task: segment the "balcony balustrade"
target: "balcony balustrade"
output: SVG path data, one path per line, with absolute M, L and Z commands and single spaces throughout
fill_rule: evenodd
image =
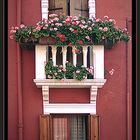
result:
M 104 46 L 102 45 L 96 45 L 90 46 L 90 48 L 88 49 L 89 46 L 85 45 L 83 45 L 82 48 L 82 65 L 85 67 L 89 67 L 87 63 L 90 61 L 90 64 L 88 64 L 94 68 L 94 78 L 92 79 L 104 79 Z M 36 59 L 35 57 L 36 62 L 35 66 L 36 74 L 36 80 L 42 80 L 46 79 L 45 70 L 45 62 L 46 62 L 49 60 L 48 56 L 49 52 L 48 46 L 46 45 L 36 45 L 35 55 Z M 64 69 L 66 65 L 65 65 L 68 60 L 66 59 L 68 58 L 67 55 L 72 54 L 72 62 L 74 66 L 76 66 L 78 62 L 77 59 L 78 55 L 75 51 L 75 46 L 73 46 L 71 50 L 73 52 L 67 52 L 68 48 L 68 46 L 63 46 L 62 49 L 62 64 Z M 53 65 L 56 66 L 57 64 L 57 55 L 58 47 L 53 45 L 49 46 L 51 47 L 50 51 L 51 50 Z M 49 80 L 51 80 L 50 78 Z
M 70 110 L 71 113 L 75 113 L 75 112 L 79 113 L 83 113 L 83 107 L 86 107 L 87 109 L 85 113 L 96 114 L 96 100 L 97 92 L 98 88 L 100 88 L 105 84 L 106 80 L 105 78 L 104 80 L 104 46 L 102 45 L 93 45 L 89 47 L 90 46 L 84 45 L 82 47 L 82 57 L 81 62 L 84 67 L 86 67 L 93 66 L 94 70 L 94 75 L 93 79 L 85 79 L 80 81 L 75 79 L 64 79 L 60 80 L 54 79 L 46 79 L 45 70 L 45 62 L 50 60 L 49 55 L 50 54 L 51 54 L 53 65 L 56 66 L 58 60 L 57 55 L 58 47 L 54 45 L 36 45 L 35 50 L 35 77 L 34 81 L 36 85 L 38 88 L 42 88 L 43 102 L 43 106 L 44 114 L 55 113 L 64 113 L 66 109 L 67 110 Z M 64 106 L 61 104 L 50 104 L 49 101 L 49 88 L 90 88 L 90 103 L 88 104 L 80 104 L 82 105 L 76 104 L 65 104 L 66 107 L 65 110 L 60 106 Z M 70 49 L 71 51 L 72 52 L 68 51 L 68 46 L 63 46 L 61 49 L 61 62 L 63 66 L 63 68 L 65 68 L 65 64 L 68 58 L 68 54 L 72 54 L 71 59 L 74 66 L 76 66 L 78 62 L 78 54 L 73 50 L 75 50 L 75 46 L 74 46 Z M 72 109 L 73 105 L 74 105 L 75 110 Z M 52 49 L 47 49 L 50 48 Z M 78 112 L 76 111 L 79 110 Z

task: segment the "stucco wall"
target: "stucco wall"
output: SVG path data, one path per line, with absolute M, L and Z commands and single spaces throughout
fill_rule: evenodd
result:
M 97 105 L 97 112 L 100 116 L 100 140 L 126 140 L 126 95 L 127 97 L 126 88 L 126 79 L 127 81 L 126 72 L 126 47 L 124 43 L 117 44 L 119 45 L 111 50 L 105 50 L 105 67 L 109 72 L 111 69 L 115 70 L 113 75 L 107 74 L 106 77 L 107 81 L 103 88 L 98 90 Z M 35 77 L 35 55 L 33 51 L 22 50 L 22 79 L 23 101 L 23 136 L 24 140 L 39 140 L 39 116 L 42 112 L 42 100 L 41 89 L 38 89 L 33 82 L 33 80 Z M 8 49 L 8 140 L 18 140 L 18 136 L 17 121 L 18 117 L 17 110 L 17 60 L 16 43 L 13 41 L 8 39 L 9 44 Z M 97 17 L 102 17 L 105 15 L 116 19 L 118 25 L 124 27 L 126 23 L 126 17 L 131 18 L 131 0 L 119 0 L 115 1 L 111 0 L 98 0 L 96 4 L 97 12 Z M 22 3 L 22 23 L 27 25 L 34 24 L 41 19 L 40 4 L 40 0 L 23 0 Z M 89 102 L 89 89 L 83 89 L 85 90 L 77 89 L 61 89 L 57 90 L 52 88 L 50 91 L 51 96 L 50 97 L 52 103 L 56 98 L 58 101 L 55 102 L 65 101 L 63 92 L 72 93 L 71 96 L 67 101 L 71 102 L 72 98 L 74 97 L 75 102 Z M 8 0 L 8 15 L 9 23 L 8 28 L 16 25 L 16 8 L 17 0 Z M 59 95 L 59 100 L 57 95 L 56 94 L 57 91 Z M 78 98 L 82 100 L 78 101 Z

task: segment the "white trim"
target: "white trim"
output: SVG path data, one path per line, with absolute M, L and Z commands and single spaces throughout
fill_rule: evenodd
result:
M 90 0 L 88 1 L 89 9 L 89 18 L 93 19 L 92 18 L 94 17 L 95 19 L 96 15 L 96 1 L 94 0 Z
M 48 6 L 48 0 L 41 0 L 41 7 L 42 19 L 48 19 L 48 8 L 49 4 Z
M 49 5 L 48 2 L 49 4 L 49 0 L 41 0 L 41 8 L 42 20 L 43 18 L 48 19 L 48 14 L 49 10 L 48 12 Z M 96 15 L 96 1 L 94 0 L 88 0 L 89 14 L 89 18 L 93 18 L 94 17 L 95 19 Z
M 42 88 L 43 100 L 43 112 L 44 114 L 57 113 L 85 113 L 96 114 L 96 100 L 97 92 L 98 88 L 100 88 L 105 84 L 106 80 L 107 79 L 91 79 L 93 80 L 86 79 L 82 81 L 78 81 L 74 79 L 63 79 L 65 80 L 61 83 L 60 81 L 62 80 L 56 80 L 52 79 L 50 80 L 46 79 L 44 80 L 40 80 L 34 79 L 34 81 L 36 84 L 38 88 Z M 49 88 L 88 88 L 86 87 L 90 88 L 90 103 L 88 104 L 50 104 L 49 101 Z
M 46 79 L 45 69 L 46 55 L 46 45 L 36 45 L 35 50 L 35 73 L 36 79 Z
M 51 88 L 90 88 L 91 86 L 95 87 L 100 88 L 105 84 L 106 80 L 107 79 L 87 79 L 80 81 L 79 81 L 75 79 L 64 79 L 60 80 L 54 79 L 35 79 L 33 80 L 38 88 L 41 88 L 43 86 L 49 86 Z
M 63 114 L 61 113 L 73 114 L 71 113 L 77 114 L 84 113 L 82 114 L 87 113 L 92 114 L 96 114 L 96 104 L 45 104 L 44 107 L 44 114 L 56 113 Z

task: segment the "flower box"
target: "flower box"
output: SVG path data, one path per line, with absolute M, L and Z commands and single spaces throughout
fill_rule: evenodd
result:
M 20 47 L 24 49 L 33 50 L 34 50 L 35 46 L 37 42 L 38 41 L 32 40 L 21 40 L 23 41 L 19 42 Z
M 52 45 L 56 44 L 56 42 L 55 38 L 54 38 L 50 36 L 46 37 L 43 37 L 39 38 L 39 44 L 44 45 L 48 44 L 46 45 Z
M 116 23 L 114 19 L 111 19 L 106 16 L 105 15 L 103 19 L 92 19 L 84 17 L 79 16 L 79 17 L 74 16 L 74 17 L 70 16 L 62 17 L 64 16 L 59 16 L 55 14 L 51 15 L 53 16 L 49 16 L 49 19 L 44 19 L 40 21 L 34 26 L 30 26 L 20 25 L 20 27 L 12 27 L 11 31 L 9 32 L 13 35 L 9 36 L 17 42 L 20 42 L 22 38 L 37 39 L 40 45 L 51 45 L 55 44 L 57 46 L 64 46 L 68 45 L 68 46 L 72 45 L 76 47 L 78 51 L 83 44 L 91 45 L 101 45 L 102 41 L 104 44 L 105 48 L 111 48 L 114 44 L 113 40 L 115 40 L 115 42 L 122 41 L 128 42 L 130 40 L 130 36 L 129 36 L 126 28 L 122 29 L 116 26 Z

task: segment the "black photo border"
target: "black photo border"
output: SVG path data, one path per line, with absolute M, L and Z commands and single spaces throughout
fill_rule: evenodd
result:
M 4 12 L 4 1 L 0 1 L 0 19 L 1 17 L 0 22 L 1 20 L 0 25 L 0 66 L 1 64 L 0 71 L 0 139 L 3 139 L 4 135 L 4 95 L 3 97 L 4 91 L 4 77 L 3 72 L 4 68 L 3 63 L 4 65 L 3 60 L 4 54 L 3 50 L 4 52 L 3 45 L 4 41 L 4 37 L 3 32 L 4 34 L 3 27 L 4 18 L 3 20 L 4 16 L 3 17 Z
M 140 1 L 138 0 L 136 0 L 136 99 L 134 98 L 133 103 L 133 105 L 135 105 L 135 101 L 136 101 L 136 119 L 134 118 L 133 117 L 133 121 L 134 125 L 135 123 L 136 122 L 136 138 L 138 140 L 140 140 Z M 133 128 L 131 129 L 135 128 L 135 125 L 134 126 L 133 124 Z M 135 107 L 135 106 L 133 106 L 133 111 Z M 133 114 L 131 115 L 135 115 L 134 113 L 135 113 L 134 111 Z M 135 22 L 134 20 L 133 22 Z M 134 97 L 134 94 L 133 96 Z M 134 121 L 135 120 L 137 121 L 135 121 Z
M 8 9 L 8 0 L 0 0 L 0 47 L 0 140 L 4 140 L 8 138 L 8 119 L 7 121 L 8 115 L 8 107 L 7 109 L 8 103 L 8 65 L 8 60 L 7 62 L 8 56 Z M 132 42 L 132 64 L 133 68 L 132 73 L 132 104 L 133 102 L 132 111 L 132 119 L 133 117 L 132 126 L 132 140 L 140 140 L 140 5 L 140 1 L 138 0 L 132 0 L 132 35 L 133 33 Z

